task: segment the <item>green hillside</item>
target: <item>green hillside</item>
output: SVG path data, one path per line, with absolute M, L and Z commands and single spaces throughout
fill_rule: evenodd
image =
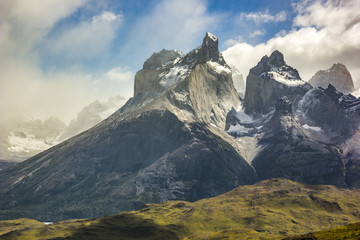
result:
M 284 240 L 308 240 L 312 239 L 321 240 L 356 240 L 360 239 L 360 222 L 356 223 L 337 228 L 311 233 L 306 234 L 297 236 L 284 238 Z
M 0 239 L 62 239 L 66 237 L 66 239 L 281 239 L 285 237 L 295 235 L 343 226 L 360 221 L 360 191 L 340 189 L 333 186 L 313 186 L 282 179 L 273 179 L 260 182 L 254 185 L 241 186 L 225 194 L 213 198 L 205 199 L 192 203 L 181 201 L 171 201 L 160 204 L 153 204 L 145 205 L 137 211 L 131 211 L 96 219 L 90 219 L 61 221 L 51 225 L 31 227 L 27 229 L 14 231 L 0 236 Z

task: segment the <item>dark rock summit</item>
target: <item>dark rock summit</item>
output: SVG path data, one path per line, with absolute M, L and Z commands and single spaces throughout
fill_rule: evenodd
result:
M 245 112 L 252 114 L 261 113 L 263 114 L 268 112 L 275 107 L 276 102 L 279 97 L 286 96 L 292 101 L 296 99 L 297 97 L 302 96 L 312 87 L 301 79 L 297 70 L 286 64 L 282 53 L 278 51 L 274 51 L 270 56 L 264 56 L 258 64 L 254 68 L 250 69 L 249 75 L 247 76 L 246 83 L 246 89 L 244 103 Z
M 325 88 L 330 84 L 340 91 L 346 94 L 350 93 L 355 91 L 355 89 L 353 81 L 350 73 L 344 65 L 340 63 L 338 63 L 333 65 L 330 69 L 326 70 L 321 70 L 315 73 L 315 74 L 309 81 L 310 84 L 315 87 L 320 87 Z
M 193 50 L 185 56 L 184 60 L 184 63 L 189 64 L 200 64 L 208 62 L 208 61 L 217 62 L 222 65 L 227 66 L 227 65 L 221 54 L 218 49 L 218 38 L 212 34 L 208 32 L 207 32 L 203 40 L 203 42 L 201 46 Z

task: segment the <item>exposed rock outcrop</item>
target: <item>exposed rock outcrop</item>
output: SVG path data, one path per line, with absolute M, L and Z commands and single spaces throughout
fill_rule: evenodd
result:
M 353 81 L 350 73 L 344 65 L 340 63 L 338 63 L 333 65 L 330 69 L 326 70 L 321 70 L 315 73 L 315 74 L 309 81 L 310 84 L 315 87 L 319 87 L 326 88 L 329 84 L 333 85 L 336 89 L 346 94 L 353 92 L 355 89 Z
M 246 83 L 246 89 L 244 103 L 245 112 L 253 114 L 259 113 L 263 114 L 268 112 L 275 107 L 276 102 L 279 97 L 286 96 L 293 102 L 297 97 L 302 96 L 309 90 L 311 89 L 311 86 L 300 78 L 297 70 L 286 64 L 282 53 L 278 51 L 274 51 L 270 56 L 264 56 L 258 64 L 254 68 L 250 69 L 249 75 L 247 76 Z

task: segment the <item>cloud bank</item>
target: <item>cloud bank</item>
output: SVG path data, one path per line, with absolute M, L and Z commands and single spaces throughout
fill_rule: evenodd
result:
M 267 9 L 263 12 L 240 13 L 240 20 L 244 20 L 244 19 L 248 21 L 252 21 L 258 24 L 270 22 L 274 22 L 276 23 L 285 21 L 287 17 L 287 15 L 285 11 L 282 11 L 278 13 L 275 15 L 271 15 L 268 9 Z
M 223 53 L 226 61 L 238 68 L 244 75 L 248 74 L 250 68 L 256 65 L 263 55 L 269 55 L 272 51 L 277 50 L 281 51 L 285 57 L 285 61 L 290 65 L 298 69 L 302 78 L 307 81 L 317 70 L 330 68 L 332 64 L 340 62 L 346 65 L 352 75 L 356 88 L 360 88 L 360 39 L 359 35 L 360 29 L 360 16 L 355 9 L 360 9 L 360 2 L 355 0 L 339 1 L 305 1 L 298 4 L 294 4 L 294 9 L 297 14 L 293 21 L 293 29 L 288 32 L 282 31 L 273 38 L 264 43 L 253 46 L 247 43 L 239 42 L 228 48 Z
M 46 72 L 42 70 L 39 53 L 39 49 L 44 49 L 51 54 L 53 58 L 63 61 L 76 61 L 80 62 L 87 59 L 97 57 L 109 49 L 114 38 L 115 34 L 123 19 L 123 15 L 107 11 L 102 12 L 70 27 L 64 29 L 55 37 L 49 37 L 48 35 L 59 21 L 69 17 L 79 9 L 87 4 L 88 0 L 49 0 L 45 1 L 39 0 L 30 1 L 24 0 L 14 0 L 12 1 L 1 1 L 0 32 L 0 48 L 1 54 L 0 79 L 0 122 L 21 115 L 30 115 L 36 118 L 45 119 L 54 116 L 66 121 L 74 117 L 79 110 L 90 102 L 96 99 L 104 99 L 119 94 L 129 97 L 129 90 L 121 91 L 122 83 L 132 77 L 131 73 L 125 72 L 122 77 L 120 72 L 110 72 L 110 77 L 105 74 L 90 75 L 82 71 L 74 63 L 71 69 L 58 70 L 53 68 Z M 120 77 L 123 81 L 119 82 Z

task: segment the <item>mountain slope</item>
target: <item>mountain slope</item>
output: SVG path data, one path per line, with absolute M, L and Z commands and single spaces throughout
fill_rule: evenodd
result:
M 360 208 L 359 204 L 360 196 L 359 190 L 350 190 L 340 189 L 333 186 L 315 186 L 298 183 L 283 179 L 272 179 L 248 186 L 241 186 L 223 195 L 191 203 L 182 201 L 171 201 L 160 204 L 145 204 L 137 211 L 132 211 L 97 219 L 90 219 L 61 221 L 52 225 L 29 229 L 24 231 L 14 231 L 2 236 L 1 239 L 23 239 L 30 235 L 34 239 L 48 239 L 52 238 L 61 239 L 191 239 L 278 239 L 288 236 L 342 226 L 359 221 L 360 215 Z
M 192 201 L 221 194 L 241 184 L 250 184 L 258 181 L 255 171 L 239 154 L 234 147 L 238 143 L 224 132 L 226 117 L 231 108 L 240 106 L 240 101 L 232 82 L 230 70 L 218 50 L 218 41 L 216 37 L 207 33 L 201 46 L 184 56 L 176 51 L 162 51 L 153 55 L 145 63 L 143 69 L 135 75 L 135 95 L 119 110 L 102 122 L 89 130 L 37 155 L 18 165 L 3 172 L 0 176 L 0 195 L 0 218 L 6 219 L 26 216 L 42 220 L 52 220 L 85 217 L 101 216 L 137 208 L 145 202 L 160 202 L 172 199 L 188 200 Z
M 309 233 L 303 235 L 288 237 L 284 238 L 284 240 L 313 240 L 311 239 L 318 240 L 356 240 L 360 239 L 360 222 L 352 224 L 350 224 L 345 226 L 317 232 Z

